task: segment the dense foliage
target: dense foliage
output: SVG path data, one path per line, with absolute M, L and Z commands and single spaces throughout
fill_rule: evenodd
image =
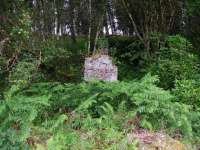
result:
M 200 5 L 199 0 L 187 0 L 183 1 L 177 0 L 147 0 L 143 1 L 137 0 L 59 0 L 50 1 L 45 0 L 0 0 L 0 150 L 43 150 L 47 149 L 54 150 L 91 150 L 98 149 L 113 150 L 122 149 L 133 150 L 138 148 L 138 140 L 129 140 L 128 135 L 142 131 L 156 133 L 161 132 L 186 143 L 193 145 L 197 150 L 200 143 L 200 93 L 199 46 L 200 36 L 199 31 Z M 83 80 L 84 59 L 92 54 L 100 54 L 104 52 L 112 56 L 114 62 L 118 67 L 119 80 L 115 82 L 95 81 L 87 82 Z
M 161 47 L 158 53 L 156 54 L 158 55 L 156 59 L 157 59 L 155 63 L 152 67 L 152 73 L 159 75 L 160 81 L 160 86 L 166 89 L 170 89 L 174 87 L 176 80 L 192 79 L 197 78 L 198 78 L 199 68 L 198 56 L 193 53 L 192 54 L 193 49 L 192 44 L 184 38 L 180 36 L 169 36 L 166 41 L 165 46 Z
M 136 81 L 108 83 L 101 82 L 83 83 L 77 85 L 73 84 L 47 83 L 39 83 L 24 87 L 22 83 L 13 86 L 4 94 L 5 100 L 2 102 L 0 111 L 1 125 L 1 136 L 4 142 L 0 146 L 9 145 L 9 142 L 14 142 L 13 144 L 24 146 L 24 141 L 34 138 L 35 134 L 39 134 L 39 138 L 45 134 L 49 145 L 57 148 L 65 146 L 78 146 L 78 143 L 85 147 L 84 149 L 92 149 L 99 146 L 96 138 L 101 138 L 104 142 L 104 148 L 109 147 L 109 141 L 114 141 L 120 144 L 127 141 L 124 139 L 123 133 L 128 133 L 132 130 L 136 130 L 140 128 L 144 128 L 155 131 L 162 129 L 167 130 L 171 134 L 179 132 L 187 138 L 198 137 L 197 131 L 199 127 L 199 124 L 194 116 L 192 115 L 193 111 L 190 106 L 186 102 L 180 103 L 175 102 L 176 98 L 169 91 L 165 91 L 155 85 L 158 79 L 147 74 L 142 80 Z M 86 139 L 82 139 L 81 136 L 73 136 L 78 133 L 81 134 L 86 134 Z M 95 136 L 95 138 L 92 142 L 87 141 L 90 136 Z M 12 132 L 12 137 L 6 137 L 4 136 L 10 132 Z M 35 145 L 40 144 L 36 139 L 32 139 Z M 117 138 L 121 139 L 118 142 Z

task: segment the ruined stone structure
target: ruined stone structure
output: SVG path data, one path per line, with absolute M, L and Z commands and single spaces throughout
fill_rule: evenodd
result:
M 84 80 L 87 81 L 95 80 L 112 81 L 117 81 L 118 74 L 118 70 L 117 66 L 113 64 L 111 57 L 110 57 L 107 55 L 94 55 L 96 56 L 88 57 L 85 60 L 85 61 Z

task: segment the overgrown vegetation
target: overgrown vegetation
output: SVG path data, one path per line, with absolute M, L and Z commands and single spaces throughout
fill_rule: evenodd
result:
M 169 134 L 173 135 L 174 132 L 179 132 L 186 138 L 190 139 L 198 136 L 197 132 L 199 125 L 196 121 L 196 116 L 191 114 L 196 114 L 189 105 L 182 103 L 175 102 L 177 98 L 168 91 L 163 90 L 155 85 L 155 82 L 159 82 L 157 78 L 147 74 L 143 79 L 136 81 L 110 83 L 98 82 L 75 84 L 45 83 L 39 83 L 26 87 L 22 87 L 23 83 L 11 87 L 9 91 L 4 94 L 5 100 L 2 102 L 0 111 L 1 121 L 1 131 L 4 142 L 2 146 L 11 142 L 23 144 L 23 141 L 32 140 L 33 144 L 42 146 L 43 143 L 37 142 L 40 140 L 46 140 L 50 147 L 54 147 L 58 149 L 67 146 L 71 146 L 75 149 L 79 147 L 82 149 L 93 149 L 97 148 L 104 149 L 111 147 L 110 142 L 117 143 L 113 147 L 122 146 L 128 141 L 124 135 L 128 134 L 132 130 L 136 130 L 141 128 L 145 128 L 152 131 L 167 130 Z M 12 131 L 12 137 L 3 137 L 6 133 Z M 40 139 L 43 134 L 45 134 L 45 139 Z M 39 136 L 38 140 L 34 139 L 35 136 Z M 98 143 L 99 139 L 102 144 Z M 127 145 L 125 146 L 132 147 L 131 145 Z M 90 138 L 94 140 L 89 141 Z
M 200 3 L 196 1 L 188 0 L 181 2 L 177 0 L 170 1 L 166 0 L 148 1 L 130 0 L 86 0 L 50 1 L 36 0 L 32 1 L 18 0 L 12 1 L 0 0 L 0 7 L 0 138 L 0 150 L 46 150 L 92 150 L 96 149 L 115 150 L 121 149 L 130 150 L 137 150 L 139 141 L 129 139 L 128 135 L 143 131 L 156 133 L 160 132 L 187 144 L 194 146 L 194 150 L 199 149 L 200 139 L 200 106 L 199 33 L 198 19 Z M 95 81 L 87 82 L 83 80 L 84 63 L 85 57 L 99 53 L 104 50 L 111 56 L 118 67 L 119 80 L 115 82 Z

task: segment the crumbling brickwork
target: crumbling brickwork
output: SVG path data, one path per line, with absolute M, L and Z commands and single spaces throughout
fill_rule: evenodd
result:
M 97 56 L 87 57 L 85 60 L 85 67 L 84 74 L 84 78 L 86 81 L 95 80 L 112 81 L 117 81 L 118 71 L 118 70 L 117 66 L 113 64 L 111 57 L 110 57 L 107 55 L 99 55 Z

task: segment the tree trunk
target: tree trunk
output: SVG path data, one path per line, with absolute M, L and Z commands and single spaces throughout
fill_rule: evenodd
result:
M 90 54 L 91 46 L 91 12 L 92 14 L 91 10 L 92 12 L 91 8 L 92 10 L 91 5 L 91 0 L 89 0 L 89 27 L 88 40 L 88 54 Z
M 99 23 L 97 27 L 96 36 L 94 40 L 93 54 L 97 53 L 96 52 L 96 49 L 99 36 L 101 30 L 101 26 L 104 18 L 104 14 L 101 19 L 100 18 Z
M 71 1 L 71 0 L 70 1 L 69 5 L 70 3 L 70 16 L 71 14 L 70 19 L 70 27 L 71 37 L 73 42 L 76 43 L 76 19 L 75 21 L 76 17 L 76 11 L 74 7 L 72 2 Z
M 112 4 L 112 1 L 111 0 L 107 0 L 107 6 L 108 16 L 111 28 L 112 32 L 112 34 L 116 34 L 116 29 L 115 25 L 114 16 Z

